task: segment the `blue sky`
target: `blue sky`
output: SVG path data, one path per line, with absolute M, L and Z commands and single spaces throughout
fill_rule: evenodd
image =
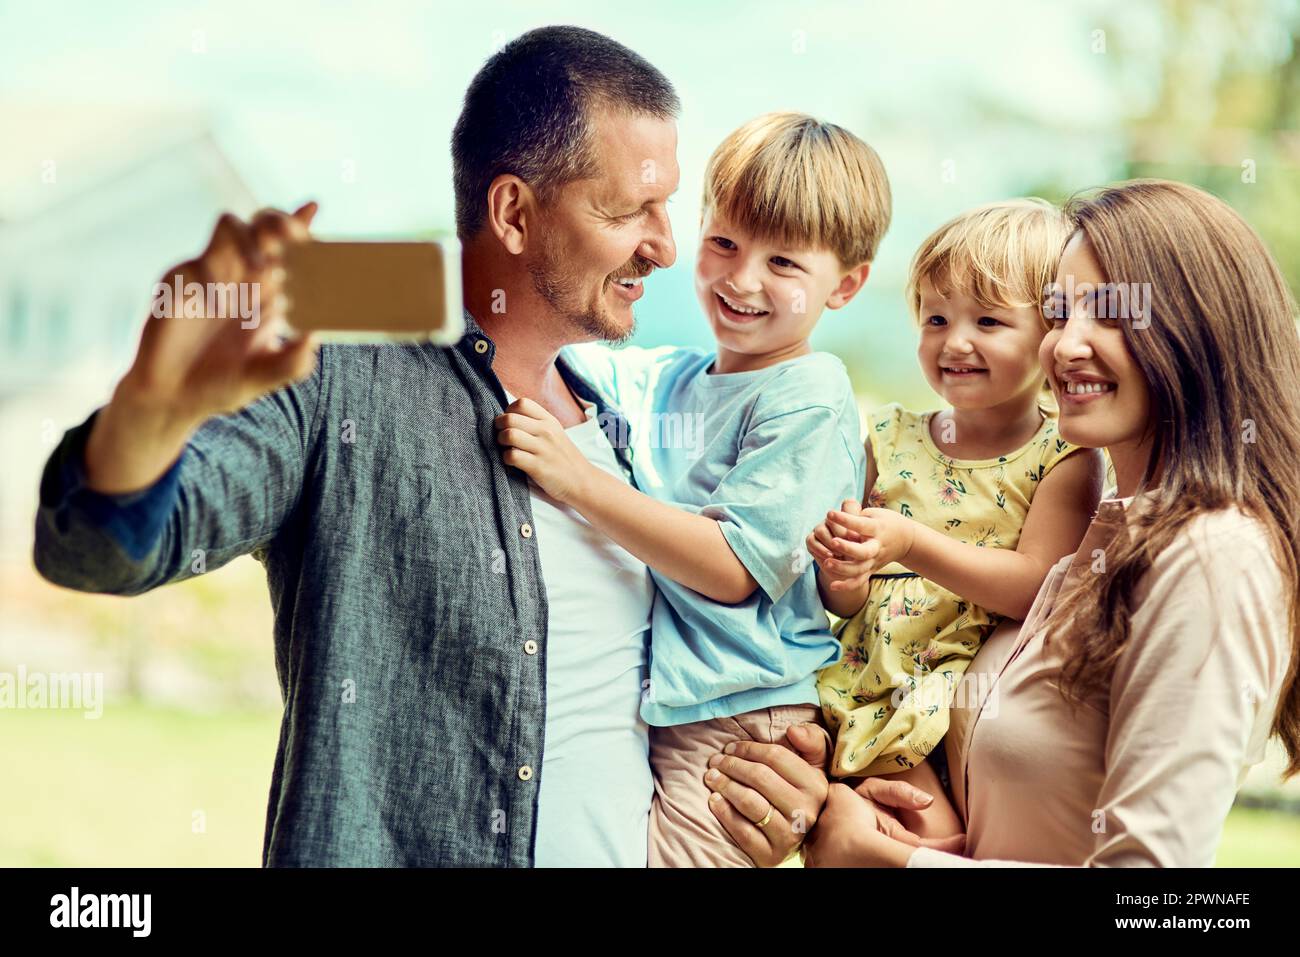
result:
M 652 279 L 639 312 L 641 342 L 707 342 L 707 331 L 696 316 L 690 273 L 696 241 L 699 182 L 708 153 L 727 132 L 752 115 L 775 109 L 802 109 L 849 127 L 878 148 L 894 189 L 895 217 L 867 290 L 859 301 L 825 321 L 814 343 L 844 355 L 885 386 L 910 375 L 911 335 L 900 295 L 905 265 L 918 241 L 942 220 L 975 203 L 1018 194 L 1040 183 L 1082 188 L 1111 178 L 1118 153 L 1119 101 L 1134 107 L 1132 83 L 1095 41 L 1112 4 L 911 2 L 666 2 L 606 8 L 587 3 L 483 2 L 469 4 L 363 3 L 0 3 L 0 101 L 69 102 L 201 116 L 261 203 L 286 206 L 308 197 L 322 202 L 318 230 L 335 235 L 397 234 L 451 225 L 449 135 L 468 79 L 498 44 L 544 23 L 577 23 L 609 34 L 644 54 L 675 82 L 684 103 L 679 154 L 684 179 L 672 213 L 680 251 L 677 267 Z M 1143 10 L 1125 6 L 1126 30 L 1106 43 L 1133 42 L 1142 35 Z

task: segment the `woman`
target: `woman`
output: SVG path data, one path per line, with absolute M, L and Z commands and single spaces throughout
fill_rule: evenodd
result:
M 1106 449 L 1115 469 L 1118 496 L 1103 502 L 1078 551 L 1050 571 L 1023 626 L 1007 623 L 988 638 L 967 675 L 970 694 L 958 697 L 945 743 L 955 804 L 966 825 L 965 856 L 918 844 L 897 819 L 919 796 L 883 781 L 868 781 L 858 792 L 833 784 L 817 817 L 818 772 L 783 755 L 745 748 L 715 762 L 713 807 L 743 847 L 770 863 L 797 845 L 798 829 L 765 817 L 795 813 L 817 822 L 804 850 L 810 866 L 1107 865 L 1207 866 L 1213 863 L 1224 821 L 1246 770 L 1262 759 L 1269 734 L 1279 735 L 1288 756 L 1287 777 L 1300 771 L 1300 686 L 1297 682 L 1297 570 L 1300 565 L 1300 492 L 1294 456 L 1300 445 L 1300 346 L 1293 300 L 1275 262 L 1255 233 L 1227 205 L 1199 189 L 1171 182 L 1137 181 L 1101 191 L 1068 207 L 1077 229 L 1064 249 L 1051 306 L 1055 321 L 1039 355 L 1061 408 L 1060 434 L 1073 444 Z M 813 751 L 817 740 L 800 728 L 799 743 Z

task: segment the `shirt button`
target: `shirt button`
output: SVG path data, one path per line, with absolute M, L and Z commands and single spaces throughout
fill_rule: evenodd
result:
M 477 353 L 482 354 L 486 353 L 489 347 L 488 342 L 484 339 L 477 339 L 474 344 L 474 348 Z
M 528 523 L 523 523 L 520 528 L 520 533 L 524 539 L 531 538 L 533 531 L 532 526 Z
M 518 768 L 518 777 L 523 781 L 527 781 L 531 779 L 533 772 L 532 767 L 525 765 Z
M 530 655 L 535 655 L 537 652 L 538 646 L 535 640 L 530 639 L 525 641 L 523 646 L 525 654 Z

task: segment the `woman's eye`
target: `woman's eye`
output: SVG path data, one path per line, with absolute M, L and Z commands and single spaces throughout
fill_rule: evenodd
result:
M 733 250 L 736 248 L 734 242 L 724 237 L 717 236 L 711 237 L 711 241 L 722 249 L 729 250 Z

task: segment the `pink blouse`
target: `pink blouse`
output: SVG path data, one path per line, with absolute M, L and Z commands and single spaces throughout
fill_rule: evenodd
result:
M 912 854 L 908 866 L 1212 866 L 1224 822 L 1248 768 L 1262 759 L 1291 655 L 1285 584 L 1262 524 L 1235 508 L 1196 517 L 1157 558 L 1138 587 L 1129 640 L 1103 698 L 1075 708 L 1063 698 L 1056 685 L 1064 649 L 1059 638 L 1044 646 L 1055 601 L 1064 586 L 1103 570 L 1107 546 L 1128 534 L 1127 500 L 1104 500 L 1077 553 L 1061 560 L 1049 573 L 1023 626 L 1007 621 L 987 639 L 957 690 L 946 746 L 956 807 L 967 825 L 966 857 L 920 848 Z

